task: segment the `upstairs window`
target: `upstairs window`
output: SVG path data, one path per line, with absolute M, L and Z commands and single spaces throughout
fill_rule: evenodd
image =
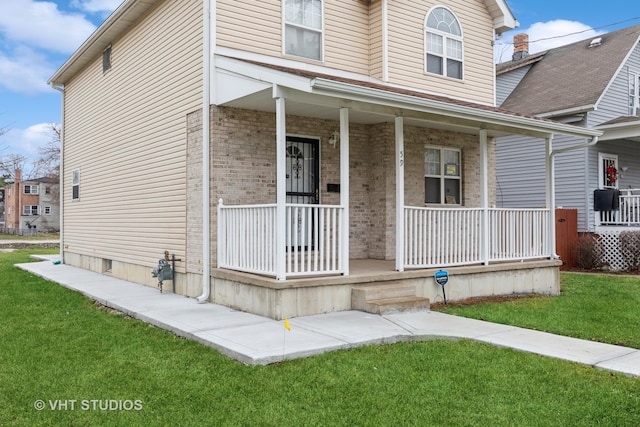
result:
M 26 185 L 22 188 L 24 188 L 24 194 L 30 194 L 35 195 L 39 194 L 39 187 L 36 185 Z
M 284 53 L 292 55 L 317 60 L 322 60 L 323 42 L 323 9 L 322 0 L 285 0 L 284 5 Z
M 461 205 L 461 150 L 440 147 L 426 146 L 424 163 L 425 169 L 425 204 L 446 204 Z
M 629 115 L 634 116 L 639 115 L 640 111 L 640 74 L 636 73 L 629 73 Z
M 463 44 L 461 28 L 457 19 L 452 12 L 443 7 L 435 7 L 428 15 L 425 21 L 425 69 L 427 73 L 440 75 L 461 80 L 463 75 Z

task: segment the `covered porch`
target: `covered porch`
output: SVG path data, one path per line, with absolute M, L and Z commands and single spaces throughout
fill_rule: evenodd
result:
M 432 298 L 433 273 L 439 269 L 448 268 L 470 281 L 458 297 L 520 292 L 509 276 L 526 284 L 527 292 L 553 293 L 558 291 L 558 262 L 555 253 L 553 152 L 552 140 L 555 133 L 584 137 L 586 143 L 593 143 L 599 132 L 531 117 L 523 117 L 490 106 L 469 103 L 389 86 L 376 81 L 323 75 L 218 56 L 215 60 L 215 105 L 226 108 L 263 111 L 275 115 L 275 201 L 270 203 L 233 203 L 222 197 L 215 197 L 215 265 L 212 288 L 214 301 L 243 309 L 251 305 L 251 288 L 271 302 L 277 292 L 292 291 L 282 298 L 290 298 L 294 289 L 307 289 L 306 297 L 295 296 L 310 301 L 321 300 L 327 284 L 336 288 L 330 303 L 317 307 L 318 312 L 349 309 L 351 288 L 363 282 L 416 281 L 416 292 Z M 537 137 L 546 148 L 546 171 L 547 207 L 526 209 L 496 209 L 491 168 L 495 161 L 490 147 L 495 137 L 513 133 Z M 306 117 L 338 125 L 331 144 L 338 151 L 336 170 L 340 180 L 333 186 L 335 203 L 327 203 L 329 195 L 312 198 L 316 203 L 294 203 L 288 192 L 288 138 L 293 132 L 289 124 Z M 375 161 L 384 164 L 381 173 L 391 175 L 380 197 L 384 198 L 383 231 L 375 237 L 383 248 L 374 255 L 352 249 L 367 227 L 363 226 L 354 231 L 354 199 L 363 189 L 351 190 L 351 181 L 364 157 L 377 155 L 360 149 L 361 157 L 355 158 L 351 144 L 355 127 L 374 126 L 381 123 L 390 127 L 391 155 Z M 424 162 L 424 143 L 416 141 L 415 135 L 435 132 L 450 135 L 450 139 L 472 141 L 475 158 L 466 161 L 465 177 L 460 178 L 460 162 L 447 166 L 441 185 L 442 203 L 431 203 L 415 194 L 428 192 Z M 449 173 L 464 183 L 460 191 L 444 196 L 449 190 L 445 181 Z M 352 269 L 363 263 L 374 267 L 367 279 L 359 279 Z M 272 317 L 312 314 L 289 308 L 270 311 Z M 369 216 L 376 215 L 376 206 L 367 206 Z M 279 301 L 289 307 L 297 305 Z

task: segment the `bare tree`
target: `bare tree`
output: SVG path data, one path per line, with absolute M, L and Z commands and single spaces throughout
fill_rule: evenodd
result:
M 35 163 L 35 167 L 39 174 L 48 177 L 55 178 L 59 178 L 60 172 L 60 161 L 61 139 L 62 128 L 59 124 L 49 123 L 47 127 L 49 129 L 51 136 L 46 145 L 40 148 L 39 152 L 40 156 Z
M 8 155 L 0 157 L 0 175 L 4 176 L 7 181 L 15 182 L 15 172 L 18 170 L 24 171 L 27 164 L 28 160 L 25 156 L 18 154 L 8 154 Z

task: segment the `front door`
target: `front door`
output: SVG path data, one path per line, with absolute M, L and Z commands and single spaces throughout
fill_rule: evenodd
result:
M 286 143 L 286 204 L 319 204 L 319 140 L 317 139 L 287 136 Z M 303 210 L 294 208 L 288 216 L 291 226 L 291 232 L 288 237 L 289 246 L 306 247 L 314 245 L 306 232 L 309 221 L 313 222 L 313 217 Z

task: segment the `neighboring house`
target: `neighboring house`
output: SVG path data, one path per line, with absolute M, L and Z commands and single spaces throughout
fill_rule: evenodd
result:
M 554 137 L 555 154 L 555 203 L 559 207 L 578 209 L 578 229 L 582 232 L 598 232 L 603 236 L 640 226 L 640 123 L 640 25 L 612 32 L 544 52 L 528 55 L 528 37 L 523 34 L 514 37 L 514 61 L 497 65 L 497 103 L 506 109 L 604 132 L 596 144 L 569 151 L 570 146 L 580 146 L 585 140 L 571 137 Z M 497 206 L 512 208 L 528 206 L 542 206 L 546 205 L 545 164 L 541 157 L 545 148 L 534 143 L 533 139 L 521 136 L 499 137 L 497 145 Z
M 4 190 L 5 196 L 5 223 L 3 228 L 14 229 L 35 229 L 45 231 L 58 231 L 60 227 L 59 183 L 57 179 L 44 177 L 36 179 L 22 180 L 20 171 L 16 171 L 14 183 L 7 185 Z
M 495 137 L 510 134 L 536 135 L 543 143 L 557 133 L 589 140 L 600 133 L 495 108 L 493 41 L 497 35 L 518 25 L 504 1 L 413 1 L 255 0 L 126 0 L 49 80 L 64 96 L 62 256 L 65 263 L 155 286 L 151 272 L 165 252 L 175 256 L 175 292 L 277 318 L 361 308 L 351 289 L 367 284 L 400 295 L 442 300 L 442 288 L 434 282 L 434 271 L 447 266 L 452 274 L 447 288 L 448 299 L 516 292 L 559 292 L 558 263 L 553 256 L 553 209 L 496 210 L 495 205 Z

